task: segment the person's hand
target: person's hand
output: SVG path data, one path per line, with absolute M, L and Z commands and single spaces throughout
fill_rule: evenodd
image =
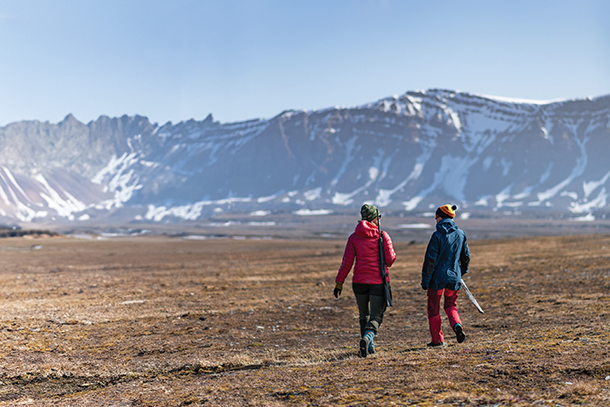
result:
M 336 285 L 334 289 L 333 294 L 335 298 L 338 298 L 342 291 L 343 283 L 337 282 L 336 281 Z
M 427 290 L 427 287 L 423 287 L 422 285 L 422 289 L 425 290 Z

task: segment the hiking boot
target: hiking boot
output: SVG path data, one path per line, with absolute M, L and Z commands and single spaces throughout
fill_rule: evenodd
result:
M 376 353 L 375 349 L 375 345 L 373 341 L 371 341 L 368 348 L 368 354 L 374 354 Z
M 360 341 L 359 356 L 365 358 L 366 358 L 369 353 L 370 340 L 367 336 L 363 336 Z
M 454 327 L 454 331 L 456 334 L 456 338 L 458 343 L 460 343 L 464 342 L 465 338 L 465 334 L 464 334 L 462 325 L 458 323 Z
M 445 342 L 439 343 L 437 343 L 431 342 L 427 344 L 427 347 L 435 348 L 444 347 L 446 346 Z
M 373 339 L 375 335 L 374 331 L 367 330 L 362 338 L 360 342 L 360 351 L 359 356 L 365 358 L 368 354 L 373 353 L 374 353 L 374 346 Z M 373 347 L 373 352 L 370 352 L 371 346 Z

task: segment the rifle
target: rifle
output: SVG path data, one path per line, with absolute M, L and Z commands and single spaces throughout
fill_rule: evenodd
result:
M 483 309 L 480 306 L 474 296 L 469 289 L 463 279 L 462 278 L 461 283 L 468 298 L 474 305 L 480 313 L 484 313 Z
M 378 216 L 379 240 L 378 238 L 379 250 L 380 272 L 384 287 L 385 296 L 386 302 L 386 306 L 392 306 L 392 294 L 390 285 L 387 279 L 388 276 L 385 262 L 384 243 L 383 234 L 380 225 L 380 216 Z

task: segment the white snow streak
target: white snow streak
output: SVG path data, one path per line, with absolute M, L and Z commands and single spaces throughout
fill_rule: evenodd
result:
M 152 220 L 157 222 L 168 216 L 172 216 L 188 220 L 197 220 L 201 214 L 204 205 L 201 201 L 194 204 L 172 207 L 168 208 L 164 206 L 156 207 L 153 205 L 148 205 L 148 211 L 145 216 L 145 219 Z
M 148 220 L 159 221 L 166 217 L 171 216 L 180 218 L 186 220 L 197 220 L 201 215 L 202 211 L 205 206 L 218 205 L 231 205 L 235 203 L 245 203 L 252 202 L 252 198 L 228 198 L 214 201 L 200 201 L 193 204 L 183 205 L 170 207 L 162 206 L 148 205 L 148 209 L 144 218 Z
M 421 175 L 426 164 L 430 158 L 437 144 L 436 138 L 439 136 L 438 130 L 431 128 L 429 134 L 433 135 L 426 141 L 420 141 L 420 145 L 424 151 L 416 158 L 416 163 L 413 169 L 409 175 L 393 189 L 380 189 L 374 203 L 381 207 L 384 207 L 390 204 L 392 195 L 401 190 L 412 180 L 417 180 Z M 417 196 L 406 202 L 402 203 L 407 211 L 412 211 L 427 194 L 428 193 L 423 191 Z
M 331 182 L 331 187 L 334 187 L 338 182 L 341 177 L 345 172 L 350 162 L 355 158 L 355 153 L 354 148 L 358 137 L 353 137 L 345 143 L 346 155 L 345 159 L 342 164 L 336 176 Z
M 475 206 L 488 206 L 489 204 L 489 200 L 490 196 L 485 196 L 480 198 L 475 202 Z
M 305 209 L 301 209 L 296 211 L 293 213 L 299 216 L 312 216 L 327 215 L 332 213 L 332 211 L 330 210 L 323 209 L 315 210 Z
M 312 201 L 320 198 L 322 189 L 323 188 L 319 187 L 314 189 L 310 190 L 304 192 L 304 196 L 307 201 Z
M 550 104 L 559 101 L 563 101 L 563 99 L 551 100 L 535 100 L 527 99 L 513 98 L 496 96 L 484 95 L 479 95 L 485 98 L 502 102 L 514 103 L 519 104 L 530 104 L 541 105 Z
M 351 193 L 343 193 L 335 192 L 335 195 L 331 198 L 331 202 L 334 204 L 338 205 L 342 205 L 346 206 L 352 203 L 353 201 L 352 197 L 354 196 L 362 190 L 362 188 L 360 188 L 355 191 Z
M 470 168 L 475 162 L 467 157 L 460 157 L 444 156 L 441 161 L 441 167 L 435 176 L 435 182 L 438 177 L 441 184 L 445 192 L 450 196 L 458 200 L 464 201 L 465 199 L 464 191 Z
M 495 196 L 496 202 L 496 207 L 500 208 L 504 205 L 504 201 L 510 198 L 510 191 L 512 187 L 512 184 L 505 188 L 499 193 Z
M 281 192 L 274 195 L 269 196 L 265 197 L 261 197 L 257 198 L 257 202 L 259 203 L 263 203 L 276 199 L 281 193 Z
M 552 188 L 537 194 L 538 200 L 538 204 L 553 197 L 580 175 L 582 175 L 587 165 L 587 157 L 586 144 L 590 138 L 586 135 L 581 140 L 578 136 L 577 130 L 583 119 L 579 119 L 576 123 L 570 120 L 565 120 L 564 125 L 569 128 L 574 136 L 573 139 L 580 149 L 581 153 L 581 156 L 577 158 L 576 163 L 570 175 Z M 537 203 L 530 203 L 530 205 L 534 205 Z
M 67 198 L 65 199 L 55 190 L 52 188 L 42 174 L 38 174 L 33 177 L 37 181 L 44 187 L 48 194 L 41 192 L 40 195 L 47 203 L 48 207 L 56 211 L 57 215 L 72 220 L 74 219 L 73 212 L 80 212 L 86 209 L 88 206 L 81 202 L 65 191 L 62 191 Z
M 428 229 L 432 227 L 431 225 L 424 223 L 416 223 L 414 224 L 401 224 L 397 225 L 398 228 L 407 229 Z
M 266 216 L 271 214 L 271 211 L 259 210 L 250 213 L 250 216 Z
M 595 216 L 591 213 L 587 213 L 589 214 L 571 219 L 572 221 L 589 222 L 590 222 L 595 220 Z
M 418 195 L 409 200 L 402 203 L 405 209 L 405 211 L 410 211 L 414 210 L 423 199 L 425 196 Z
M 343 205 L 350 205 L 353 201 L 353 197 L 369 188 L 377 179 L 379 175 L 379 169 L 378 167 L 381 163 L 383 159 L 383 151 L 378 149 L 379 156 L 375 157 L 374 161 L 376 166 L 370 167 L 368 171 L 369 178 L 364 185 L 349 193 L 345 193 L 335 192 L 335 195 L 330 199 L 334 204 Z
M 0 196 L 6 205 L 10 205 L 10 201 L 9 201 L 8 197 L 5 192 L 1 185 L 0 186 Z
M 137 153 L 129 154 L 125 153 L 120 157 L 113 156 L 107 166 L 96 174 L 92 181 L 94 183 L 101 184 L 107 176 L 111 178 L 104 187 L 104 192 L 110 191 L 114 193 L 114 198 L 102 202 L 95 207 L 108 210 L 114 207 L 118 208 L 131 199 L 135 191 L 143 188 L 139 183 L 139 177 L 134 176 L 135 172 L 131 167 L 139 162 Z
M 589 212 L 594 209 L 599 208 L 604 208 L 607 204 L 608 194 L 606 191 L 605 187 L 602 187 L 599 194 L 595 199 L 588 202 L 582 204 L 575 202 L 570 203 L 569 208 L 568 208 L 571 212 L 576 213 L 580 213 Z
M 30 201 L 30 199 L 17 182 L 8 168 L 2 167 L 4 174 L 0 173 L 0 177 L 5 183 L 8 190 L 8 193 L 13 202 L 16 209 L 14 216 L 20 220 L 25 222 L 29 222 L 36 218 L 42 218 L 48 215 L 48 211 L 37 211 L 24 204 L 18 197 L 13 188 L 13 187 L 22 195 L 25 200 Z M 0 194 L 7 205 L 11 205 L 10 200 L 3 189 L 1 194 Z
M 15 188 L 27 199 L 27 195 L 26 194 L 17 182 L 8 168 L 4 167 L 3 168 L 3 169 L 5 173 Z
M 585 198 L 588 198 L 591 193 L 600 186 L 606 183 L 608 179 L 610 176 L 610 170 L 601 180 L 597 181 L 583 182 L 583 189 Z
M 532 186 L 527 186 L 522 192 L 517 194 L 513 196 L 513 199 L 520 199 L 518 200 L 524 199 L 531 195 L 533 188 Z

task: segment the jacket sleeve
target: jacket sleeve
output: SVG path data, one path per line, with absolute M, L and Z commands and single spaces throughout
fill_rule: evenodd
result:
M 342 263 L 336 277 L 335 282 L 343 283 L 351 270 L 353 265 L 356 254 L 354 245 L 350 236 L 347 242 L 344 252 Z
M 384 244 L 384 255 L 385 263 L 388 267 L 392 266 L 396 259 L 396 254 L 393 247 L 392 241 L 389 235 L 389 234 L 384 231 L 383 230 Z
M 471 260 L 471 257 L 469 249 L 467 242 L 466 236 L 464 234 L 464 241 L 462 249 L 462 251 L 460 254 L 460 264 L 461 274 L 464 275 L 468 272 L 470 260 Z
M 438 255 L 438 244 L 436 236 L 436 233 L 434 233 L 431 238 L 426 250 L 425 257 L 422 269 L 422 279 L 421 284 L 422 288 L 427 289 L 431 280 L 434 269 Z

